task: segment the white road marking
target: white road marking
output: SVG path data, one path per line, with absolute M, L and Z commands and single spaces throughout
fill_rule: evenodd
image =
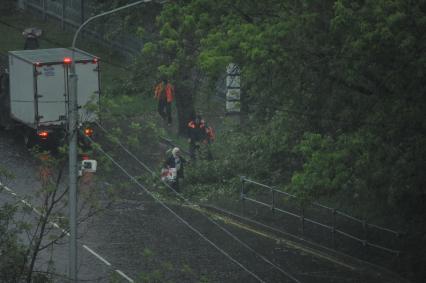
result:
M 87 246 L 85 245 L 82 246 L 93 255 L 106 264 L 106 265 L 111 266 L 111 264 L 105 259 L 94 251 Z
M 84 248 L 97 258 L 103 262 L 108 266 L 112 266 L 108 261 L 91 249 L 87 246 L 82 244 L 83 248 Z M 21 202 L 30 208 L 37 214 L 41 217 L 41 213 L 35 208 L 27 201 L 25 199 L 21 199 L 20 202 Z M 129 282 L 134 283 L 134 280 L 132 279 L 120 270 L 116 269 L 115 272 L 116 272 L 125 279 Z M 18 197 L 16 193 L 12 190 L 0 182 L 0 187 L 4 188 L 5 190 L 11 194 L 16 197 Z M 62 232 L 66 233 L 67 236 L 70 236 L 70 233 L 66 232 L 66 230 L 62 229 L 57 223 L 53 222 L 48 222 L 51 224 L 56 228 L 62 230 Z
M 129 277 L 120 270 L 116 269 L 118 270 L 115 270 L 117 273 L 127 280 L 128 280 L 128 282 L 134 283 L 134 280 Z
M 12 192 L 11 189 L 10 189 L 7 187 L 1 184 L 2 187 L 9 192 Z

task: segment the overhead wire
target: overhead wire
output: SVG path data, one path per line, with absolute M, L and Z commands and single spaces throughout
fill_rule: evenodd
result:
M 229 236 L 260 258 L 265 262 L 270 265 L 295 282 L 300 282 L 300 281 L 277 265 L 272 262 L 264 256 L 258 252 L 241 240 L 236 236 L 228 230 L 212 219 L 200 211 L 199 211 L 201 215 L 205 216 L 208 221 L 212 223 Z M 132 153 L 119 141 L 115 140 L 116 143 L 124 150 L 136 161 L 146 169 L 153 175 L 156 175 L 154 171 L 149 168 L 148 166 Z M 195 204 L 178 192 L 166 182 L 160 179 L 163 184 L 172 191 L 189 205 L 195 206 Z M 95 122 L 103 131 L 107 133 L 107 130 L 99 123 L 96 120 Z
M 153 174 L 155 174 L 153 170 L 152 170 L 145 164 L 141 161 L 131 152 L 125 147 L 124 146 L 120 141 L 116 140 L 114 141 L 133 158 L 143 167 L 150 173 Z M 99 122 L 95 121 L 94 121 L 98 126 L 99 127 L 106 133 L 108 133 L 108 132 Z
M 157 197 L 153 194 L 142 184 L 124 168 L 110 155 L 105 151 L 103 150 L 101 146 L 98 146 L 96 150 L 100 151 L 102 153 L 112 162 L 119 168 L 136 184 L 144 191 L 156 201 L 173 215 L 177 218 L 190 229 L 211 245 L 217 250 L 252 276 L 260 282 L 266 282 L 260 278 L 260 277 L 250 270 L 237 260 L 235 259 L 225 251 L 209 239 L 203 234 L 184 219 Z M 96 143 L 92 138 L 86 136 L 91 142 Z

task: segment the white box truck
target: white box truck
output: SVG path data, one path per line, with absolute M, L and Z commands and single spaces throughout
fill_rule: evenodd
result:
M 53 142 L 58 143 L 64 138 L 67 128 L 69 109 L 69 75 L 73 50 L 65 48 L 9 51 L 8 55 L 9 84 L 8 99 L 4 99 L 0 111 L 7 111 L 9 117 L 3 118 L 1 123 L 6 126 L 23 132 L 26 144 L 29 146 L 40 143 Z M 98 106 L 100 91 L 100 65 L 99 58 L 81 50 L 75 49 L 74 54 L 76 71 L 78 78 L 78 88 L 77 86 L 79 113 L 79 122 L 88 125 L 98 119 L 93 107 L 86 107 L 90 105 Z M 93 134 L 93 129 L 83 129 L 86 134 Z

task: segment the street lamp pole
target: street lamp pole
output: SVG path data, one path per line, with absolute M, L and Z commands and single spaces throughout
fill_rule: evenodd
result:
M 78 126 L 78 114 L 77 91 L 77 85 L 78 79 L 75 66 L 75 44 L 80 31 L 90 22 L 95 19 L 144 3 L 150 2 L 153 0 L 142 0 L 99 14 L 89 18 L 80 25 L 74 35 L 72 43 L 72 58 L 69 79 L 70 92 L 69 99 L 69 108 L 70 110 L 68 123 L 69 149 L 69 217 L 70 233 L 69 256 L 69 277 L 72 282 L 77 282 L 77 169 L 77 148 Z

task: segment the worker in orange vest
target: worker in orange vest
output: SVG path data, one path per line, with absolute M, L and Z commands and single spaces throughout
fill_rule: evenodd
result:
M 171 109 L 171 105 L 174 98 L 174 89 L 172 85 L 166 80 L 168 79 L 163 79 L 163 81 L 158 84 L 155 88 L 155 93 L 154 98 L 158 99 L 158 112 L 160 115 L 164 120 L 167 118 L 168 124 L 170 126 L 172 122 Z
M 200 155 L 202 152 L 202 146 L 206 153 L 206 157 L 208 160 L 212 160 L 212 156 L 209 145 L 210 145 L 210 137 L 208 134 L 207 128 L 209 128 L 205 122 L 200 115 L 196 115 L 195 118 L 188 123 L 188 136 L 189 150 L 190 156 L 192 161 L 195 161 L 196 157 L 196 150 Z

